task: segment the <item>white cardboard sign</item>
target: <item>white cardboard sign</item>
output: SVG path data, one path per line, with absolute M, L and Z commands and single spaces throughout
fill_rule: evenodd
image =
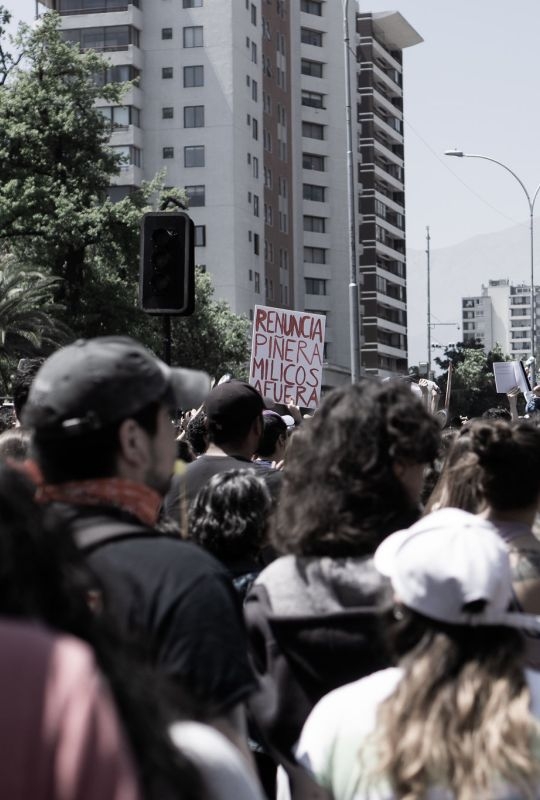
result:
M 517 386 L 523 392 L 528 392 L 530 388 L 522 361 L 507 361 L 505 362 L 493 362 L 493 369 L 497 393 L 506 393 Z
M 296 405 L 313 410 L 319 405 L 322 380 L 324 339 L 326 319 L 324 315 L 255 305 L 249 382 L 265 397 L 277 403 L 285 404 L 290 397 Z

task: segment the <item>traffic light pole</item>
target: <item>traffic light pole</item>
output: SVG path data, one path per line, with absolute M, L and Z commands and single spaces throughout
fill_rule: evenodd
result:
M 170 315 L 164 315 L 163 318 L 163 360 L 165 364 L 170 365 L 171 363 L 171 319 Z

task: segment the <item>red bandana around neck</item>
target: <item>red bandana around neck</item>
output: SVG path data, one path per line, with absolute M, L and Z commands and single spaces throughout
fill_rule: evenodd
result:
M 101 478 L 55 484 L 44 484 L 38 485 L 35 497 L 38 503 L 61 502 L 73 505 L 95 506 L 104 505 L 112 505 L 137 517 L 143 524 L 153 527 L 157 522 L 163 498 L 154 490 L 142 484 L 130 480 L 119 478 Z

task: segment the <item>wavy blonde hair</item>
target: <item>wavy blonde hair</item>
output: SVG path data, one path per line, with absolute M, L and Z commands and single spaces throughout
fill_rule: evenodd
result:
M 399 800 L 419 800 L 425 796 L 429 787 L 437 785 L 451 790 L 456 800 L 476 800 L 492 796 L 494 780 L 508 783 L 519 790 L 522 797 L 531 798 L 537 796 L 540 767 L 538 752 L 539 724 L 530 712 L 530 694 L 522 666 L 523 641 L 520 633 L 512 628 L 444 626 L 405 610 L 405 614 L 417 631 L 424 626 L 424 634 L 402 663 L 405 673 L 396 690 L 379 708 L 375 740 L 378 756 L 377 775 L 388 779 Z

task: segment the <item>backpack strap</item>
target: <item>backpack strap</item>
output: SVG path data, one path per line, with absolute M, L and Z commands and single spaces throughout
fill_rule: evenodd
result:
M 112 519 L 104 515 L 75 519 L 72 524 L 74 540 L 78 548 L 86 553 L 92 552 L 98 548 L 114 541 L 129 538 L 144 538 L 157 535 L 154 530 L 141 524 Z

